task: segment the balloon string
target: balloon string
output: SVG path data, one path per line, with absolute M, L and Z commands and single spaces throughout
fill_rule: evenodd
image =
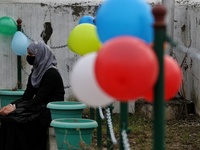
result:
M 126 131 L 127 130 L 123 130 L 121 133 L 123 142 L 124 150 L 131 150 L 130 147 L 129 141 L 128 138 Z
M 105 118 L 103 114 L 101 106 L 97 107 L 99 108 L 99 112 L 101 119 L 104 119 Z
M 107 114 L 106 112 L 107 118 L 107 120 L 110 133 L 112 143 L 115 144 L 117 144 L 117 141 L 115 137 L 113 128 L 112 121 L 111 117 L 110 108 L 107 108 L 106 110 Z

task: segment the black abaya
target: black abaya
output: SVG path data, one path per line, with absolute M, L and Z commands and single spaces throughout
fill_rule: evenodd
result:
M 39 88 L 34 88 L 31 83 L 31 74 L 29 77 L 27 87 L 21 99 L 11 103 L 16 105 L 16 110 L 11 113 L 6 117 L 0 117 L 0 121 L 1 125 L 0 130 L 0 150 L 46 150 L 47 142 L 47 135 L 48 127 L 50 126 L 51 118 L 50 110 L 46 106 L 49 102 L 54 101 L 64 101 L 64 87 L 62 79 L 59 73 L 56 69 L 52 68 L 48 70 L 43 76 Z M 17 118 L 26 111 L 33 112 L 33 114 L 40 112 L 39 115 L 29 117 L 28 119 L 20 119 L 24 122 L 20 122 Z M 26 110 L 19 113 L 22 111 L 16 111 L 21 109 Z

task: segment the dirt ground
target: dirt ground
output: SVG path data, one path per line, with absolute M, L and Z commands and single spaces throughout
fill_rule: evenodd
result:
M 194 114 L 189 114 L 187 118 L 184 117 L 180 119 L 176 119 L 168 121 L 166 121 L 165 132 L 165 142 L 166 150 L 200 150 L 200 117 Z M 153 137 L 152 139 L 153 131 L 153 123 L 152 119 L 149 119 L 143 116 L 136 114 L 129 114 L 129 123 L 128 127 L 130 130 L 130 134 L 129 132 L 128 137 L 130 145 L 130 149 L 133 150 L 149 150 L 153 149 Z M 106 126 L 107 124 L 105 120 L 103 120 L 102 127 L 102 149 L 105 150 L 113 149 L 114 150 L 119 149 L 119 144 L 115 145 L 111 144 L 107 144 L 108 139 Z M 119 114 L 114 114 L 112 119 L 115 136 L 119 142 Z M 98 149 L 97 144 L 97 135 L 95 130 L 94 134 L 92 146 L 94 148 L 89 148 L 92 149 Z

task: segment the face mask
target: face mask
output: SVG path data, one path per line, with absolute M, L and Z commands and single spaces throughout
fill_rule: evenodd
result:
M 32 65 L 33 65 L 35 58 L 35 56 L 31 56 L 27 55 L 26 59 L 29 64 Z

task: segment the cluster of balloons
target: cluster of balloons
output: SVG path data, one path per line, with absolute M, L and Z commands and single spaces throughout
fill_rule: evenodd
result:
M 151 6 L 144 0 L 107 0 L 98 8 L 95 19 L 90 16 L 85 16 L 80 19 L 79 23 L 71 32 L 68 39 L 68 47 L 74 52 L 82 56 L 75 64 L 71 73 L 70 79 L 73 93 L 78 99 L 78 100 L 83 102 L 92 107 L 106 106 L 115 101 L 121 101 L 125 102 L 143 97 L 149 102 L 153 102 L 153 90 L 158 77 L 159 67 L 158 61 L 152 47 L 154 36 L 154 31 L 153 27 L 154 19 L 151 10 Z M 180 68 L 176 62 L 168 56 L 166 55 L 164 60 L 165 62 L 165 96 L 166 100 L 174 96 L 178 91 L 182 81 L 182 76 Z
M 0 34 L 7 35 L 14 35 L 12 39 L 11 46 L 13 52 L 17 55 L 26 55 L 27 53 L 27 48 L 30 43 L 29 39 L 20 31 L 17 31 L 17 25 L 15 21 L 11 18 L 7 16 L 5 16 L 0 18 Z

